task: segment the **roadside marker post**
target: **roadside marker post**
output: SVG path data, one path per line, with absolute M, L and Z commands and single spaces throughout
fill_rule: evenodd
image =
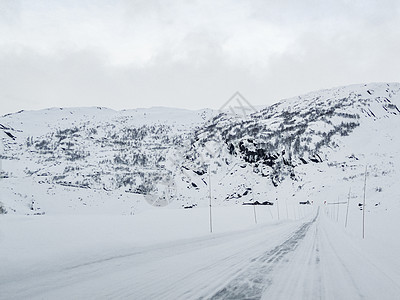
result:
M 214 232 L 213 231 L 212 224 L 212 201 L 211 184 L 211 164 L 210 162 L 208 170 L 209 180 L 209 213 L 210 229 L 210 233 Z
M 339 198 L 338 196 L 337 203 L 337 216 L 336 220 L 338 223 L 339 215 Z
M 365 236 L 365 210 L 366 194 L 366 188 L 367 172 L 368 165 L 366 165 L 365 170 L 364 186 L 364 190 L 363 205 L 363 214 L 362 223 L 363 221 L 362 228 L 362 237 L 364 240 Z
M 350 199 L 351 187 L 349 190 L 347 205 L 346 217 L 345 222 L 345 229 L 347 226 L 348 220 L 349 204 Z
M 277 203 L 277 210 L 278 220 L 280 220 L 279 209 L 279 205 L 277 197 L 275 202 Z

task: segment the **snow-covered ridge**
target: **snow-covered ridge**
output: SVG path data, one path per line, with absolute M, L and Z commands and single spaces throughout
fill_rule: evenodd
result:
M 98 123 L 105 122 L 123 122 L 133 126 L 151 124 L 171 124 L 183 126 L 189 126 L 201 124 L 207 118 L 211 117 L 213 111 L 209 109 L 194 111 L 176 108 L 161 107 L 143 108 L 117 111 L 103 107 L 76 107 L 74 108 L 51 108 L 33 111 L 22 111 L 5 115 L 0 118 L 3 125 L 7 124 L 7 126 L 22 133 L 21 137 L 44 134 L 57 128 L 68 128 L 75 124 L 86 122 Z
M 143 195 L 163 196 L 159 184 L 174 183 L 173 207 L 193 207 L 206 205 L 209 196 L 208 183 L 208 165 L 212 164 L 211 175 L 214 182 L 211 193 L 217 205 L 228 205 L 263 200 L 273 201 L 283 197 L 292 197 L 294 202 L 309 199 L 322 192 L 329 201 L 330 191 L 343 188 L 344 194 L 351 182 L 358 187 L 365 164 L 369 165 L 376 181 L 377 200 L 394 191 L 392 184 L 397 173 L 399 144 L 396 129 L 399 123 L 400 83 L 378 83 L 365 85 L 355 85 L 314 92 L 280 102 L 248 116 L 239 118 L 207 109 L 196 111 L 160 107 L 119 111 L 100 107 L 86 108 L 53 108 L 37 111 L 25 111 L 0 117 L 4 147 L 1 188 L 4 196 L 3 205 L 9 213 L 89 213 L 106 212 L 130 214 L 149 207 Z
M 196 132 L 195 146 L 187 152 L 186 168 L 194 169 L 198 173 L 206 173 L 208 163 L 203 159 L 211 149 L 216 177 L 223 181 L 218 183 L 220 188 L 217 198 L 228 200 L 232 198 L 232 192 L 226 193 L 226 187 L 233 189 L 237 199 L 242 203 L 243 197 L 252 202 L 256 196 L 263 199 L 292 196 L 307 198 L 311 196 L 311 191 L 304 192 L 304 186 L 314 190 L 319 185 L 325 189 L 325 185 L 311 174 L 318 170 L 320 179 L 323 174 L 334 172 L 335 169 L 342 169 L 350 175 L 345 178 L 338 174 L 325 175 L 333 179 L 332 186 L 341 185 L 343 180 L 358 178 L 366 164 L 373 165 L 383 173 L 394 171 L 383 158 L 399 148 L 395 132 L 389 128 L 396 128 L 399 122 L 400 84 L 384 84 L 355 85 L 310 93 L 306 95 L 282 101 L 246 118 L 233 118 L 228 115 L 221 115 Z M 248 192 L 252 185 L 262 191 L 253 194 Z M 384 150 L 380 145 L 387 145 Z

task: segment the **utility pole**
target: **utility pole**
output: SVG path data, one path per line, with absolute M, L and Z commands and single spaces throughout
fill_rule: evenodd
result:
M 346 215 L 345 224 L 345 228 L 347 227 L 348 217 L 349 205 L 350 197 L 351 189 L 350 187 L 348 197 L 347 208 Z
M 256 197 L 255 197 L 256 195 L 254 190 L 255 184 L 252 186 L 253 202 L 253 209 L 255 224 L 257 224 L 257 220 L 256 209 L 255 201 Z
M 213 231 L 212 224 L 212 201 L 211 184 L 211 164 L 210 162 L 208 170 L 209 180 L 209 213 L 210 229 L 210 233 L 214 232 Z
M 276 200 L 277 206 L 278 220 L 280 219 L 279 210 L 279 205 L 277 197 Z
M 256 205 L 253 205 L 253 210 L 254 214 L 255 224 L 257 224 L 257 220 L 256 209 Z
M 366 165 L 365 172 L 364 185 L 364 189 L 363 206 L 363 228 L 362 234 L 363 240 L 365 237 L 365 210 L 366 194 L 366 187 L 367 173 L 367 169 L 368 165 Z
M 337 204 L 337 221 L 338 223 L 339 213 L 339 197 L 338 195 Z

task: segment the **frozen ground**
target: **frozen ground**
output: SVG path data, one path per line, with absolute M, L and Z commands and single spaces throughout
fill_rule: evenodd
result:
M 253 207 L 216 208 L 214 216 L 214 234 L 208 234 L 208 214 L 205 208 L 186 210 L 169 209 L 153 210 L 134 216 L 12 216 L 1 216 L 0 221 L 0 254 L 2 261 L 0 272 L 0 299 L 111 299 L 118 298 L 141 299 L 370 299 L 396 299 L 400 293 L 400 260 L 398 256 L 400 249 L 395 228 L 379 228 L 380 219 L 369 215 L 368 237 L 364 240 L 360 239 L 356 209 L 350 210 L 353 215 L 348 227 L 344 230 L 344 210 L 338 215 L 334 214 L 330 205 L 302 207 L 302 218 L 297 220 L 283 220 L 272 219 L 267 207 L 257 207 L 258 225 L 254 224 Z M 395 224 L 395 214 L 386 213 L 386 224 Z

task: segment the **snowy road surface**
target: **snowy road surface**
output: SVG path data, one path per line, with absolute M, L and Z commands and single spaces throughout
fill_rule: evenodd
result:
M 303 221 L 278 223 L 274 225 L 260 225 L 248 230 L 189 239 L 132 249 L 114 256 L 67 260 L 54 266 L 36 266 L 34 270 L 17 271 L 5 274 L 0 271 L 0 299 L 177 299 L 400 299 L 400 274 L 378 264 L 368 256 L 342 232 L 323 213 L 319 211 Z

